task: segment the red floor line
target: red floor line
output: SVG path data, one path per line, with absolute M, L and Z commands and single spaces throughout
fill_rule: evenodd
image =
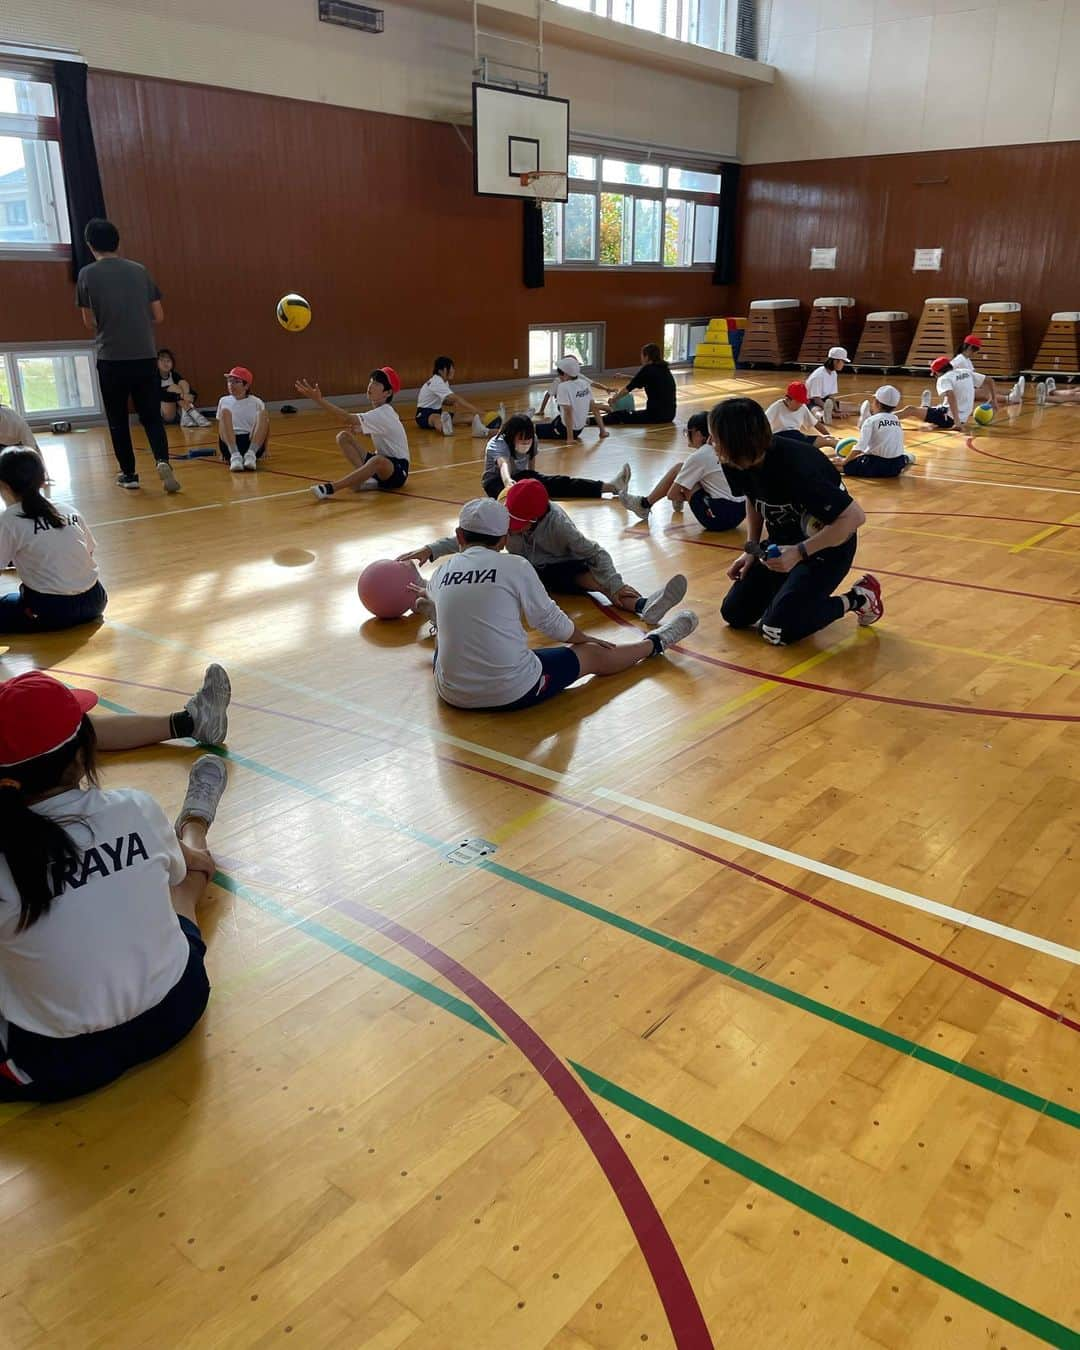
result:
M 903 509 L 873 509 L 864 507 L 865 514 L 904 515 L 923 517 L 939 517 L 970 519 L 979 519 L 1014 522 L 1026 525 L 1033 524 L 1058 527 L 1064 529 L 1080 529 L 1080 523 L 1074 523 L 1001 515 L 960 512 L 941 510 L 934 511 L 928 510 L 923 511 Z
M 644 1182 L 590 1094 L 534 1028 L 477 975 L 415 931 L 358 902 L 343 899 L 334 906 L 408 950 L 450 982 L 497 1026 L 529 1061 L 575 1125 L 605 1175 L 631 1227 L 663 1305 L 675 1344 L 681 1350 L 711 1350 L 714 1344 L 692 1284 L 673 1241 Z
M 997 454 L 981 448 L 974 443 L 974 437 L 967 437 L 966 446 L 975 453 L 998 461 L 1021 465 L 1027 468 L 1042 468 L 1057 473 L 1072 475 L 1080 473 L 1080 468 L 1072 468 L 1047 464 L 1040 462 L 1021 460 Z
M 439 761 L 563 803 L 691 852 L 874 933 L 980 984 L 1019 1004 L 1075 1031 L 1080 1031 L 1080 1023 L 1016 992 L 973 969 L 965 966 L 807 893 L 670 834 L 567 796 L 436 751 L 435 758 Z M 267 706 L 234 701 L 231 706 L 343 734 L 378 739 L 377 733 L 363 732 L 338 724 Z M 94 680 L 158 692 L 172 692 L 187 697 L 187 691 L 133 680 L 53 667 L 53 673 L 77 679 Z

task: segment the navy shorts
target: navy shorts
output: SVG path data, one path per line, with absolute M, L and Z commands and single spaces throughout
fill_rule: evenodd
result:
M 542 673 L 535 686 L 518 700 L 489 710 L 496 711 L 509 711 L 527 708 L 546 701 L 562 692 L 580 677 L 581 671 L 578 656 L 572 647 L 564 646 L 555 648 L 535 649 L 535 654 L 542 664 Z
M 375 481 L 379 489 L 386 491 L 396 490 L 403 486 L 407 480 L 411 463 L 407 460 L 387 455 L 382 455 L 393 467 L 393 471 L 390 477 L 384 480 L 376 476 Z M 370 453 L 365 457 L 365 463 L 377 455 Z
M 0 597 L 0 633 L 14 633 L 56 631 L 98 621 L 102 616 L 108 602 L 108 595 L 99 581 L 87 591 L 77 595 L 44 594 L 22 585 L 19 590 Z
M 250 433 L 236 432 L 235 437 L 238 452 L 243 455 L 250 449 L 251 441 Z M 222 458 L 227 462 L 231 457 L 231 452 L 225 441 L 219 437 L 219 451 Z M 265 453 L 268 445 L 269 435 L 256 452 L 256 459 L 261 460 Z
M 745 501 L 711 497 L 701 488 L 693 492 L 689 500 L 690 509 L 698 521 L 707 531 L 720 532 L 732 529 L 745 519 L 746 509 Z
M 0 1044 L 0 1101 L 59 1101 L 95 1090 L 115 1080 L 132 1067 L 163 1054 L 188 1035 L 204 1013 L 211 990 L 205 966 L 205 944 L 198 926 L 180 915 L 177 920 L 190 948 L 184 973 L 165 997 L 154 1007 L 117 1027 L 61 1039 L 30 1032 L 9 1023 L 5 1043 Z
M 418 407 L 416 410 L 416 422 L 419 427 L 423 429 L 442 429 L 438 422 L 443 411 L 442 407 L 428 407 L 422 408 Z M 436 427 L 432 428 L 432 418 L 437 419 Z
M 567 430 L 561 416 L 556 416 L 550 423 L 535 422 L 535 432 L 537 440 L 556 440 L 565 441 L 567 436 Z M 581 431 L 573 431 L 572 436 L 575 441 L 580 439 Z
M 952 429 L 955 424 L 947 408 L 941 407 L 927 407 L 924 412 L 924 420 L 941 429 Z

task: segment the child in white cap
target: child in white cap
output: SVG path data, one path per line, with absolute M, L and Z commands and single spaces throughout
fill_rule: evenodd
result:
M 613 675 L 665 650 L 695 631 L 698 616 L 688 610 L 678 611 L 638 641 L 615 645 L 582 632 L 548 595 L 533 565 L 522 556 L 504 552 L 511 526 L 510 512 L 504 503 L 484 497 L 467 502 L 461 509 L 456 535 L 459 551 L 445 560 L 427 582 L 426 595 L 416 608 L 432 618 L 439 642 L 433 669 L 437 693 L 450 706 L 475 710 L 515 710 L 531 707 L 560 693 L 584 675 Z M 523 622 L 563 645 L 531 649 Z
M 847 458 L 837 457 L 838 465 L 845 476 L 884 478 L 896 477 L 917 460 L 915 453 L 905 450 L 903 426 L 896 414 L 903 397 L 895 386 L 881 385 L 869 401 L 869 414 L 862 420 L 858 442 Z
M 838 373 L 851 361 L 845 347 L 835 346 L 829 349 L 826 361 L 808 376 L 806 382 L 810 410 L 820 409 L 823 422 L 828 425 L 834 416 L 844 416 L 855 409 L 845 409 L 838 397 Z
M 580 361 L 574 356 L 564 356 L 557 362 L 558 382 L 556 393 L 556 416 L 551 422 L 537 423 L 535 428 L 537 439 L 569 441 L 580 439 L 581 432 L 593 416 L 602 440 L 610 434 L 605 429 L 602 412 L 593 398 L 592 385 L 581 373 Z

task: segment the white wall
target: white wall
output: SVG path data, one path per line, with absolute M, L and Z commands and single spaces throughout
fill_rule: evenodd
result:
M 779 70 L 774 86 L 743 94 L 741 154 L 745 162 L 771 162 L 897 152 L 1080 139 L 1080 0 L 829 0 L 773 0 L 768 59 Z
M 472 30 L 464 20 L 395 4 L 386 6 L 386 31 L 376 37 L 317 22 L 315 0 L 0 0 L 0 40 L 73 47 L 95 68 L 215 85 L 435 120 L 464 120 L 471 115 Z M 545 45 L 545 62 L 551 73 L 551 93 L 571 99 L 571 130 L 727 155 L 737 151 L 738 91 L 704 80 L 675 75 L 624 60 Z

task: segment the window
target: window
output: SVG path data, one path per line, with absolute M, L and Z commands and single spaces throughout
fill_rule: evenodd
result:
M 95 373 L 95 356 L 91 347 L 57 346 L 0 351 L 0 401 L 13 406 L 30 420 L 47 420 L 52 415 L 88 416 L 100 413 L 101 406 Z
M 714 266 L 719 215 L 716 199 L 721 180 L 720 173 L 646 161 L 638 162 L 572 152 L 568 161 L 568 201 L 543 203 L 545 264 L 614 267 L 709 267 Z
M 39 73 L 0 66 L 0 251 L 47 253 L 65 249 L 71 242 L 65 198 L 53 86 Z
M 529 376 L 535 378 L 553 375 L 557 361 L 564 355 L 576 356 L 584 370 L 594 370 L 603 366 L 604 324 L 598 323 L 543 327 L 529 327 Z
M 708 327 L 709 318 L 697 319 L 676 319 L 667 321 L 664 326 L 664 358 L 669 364 L 676 365 L 691 363 Z
M 558 0 L 572 8 L 677 40 L 705 46 L 715 50 L 726 50 L 727 18 L 725 0 Z

